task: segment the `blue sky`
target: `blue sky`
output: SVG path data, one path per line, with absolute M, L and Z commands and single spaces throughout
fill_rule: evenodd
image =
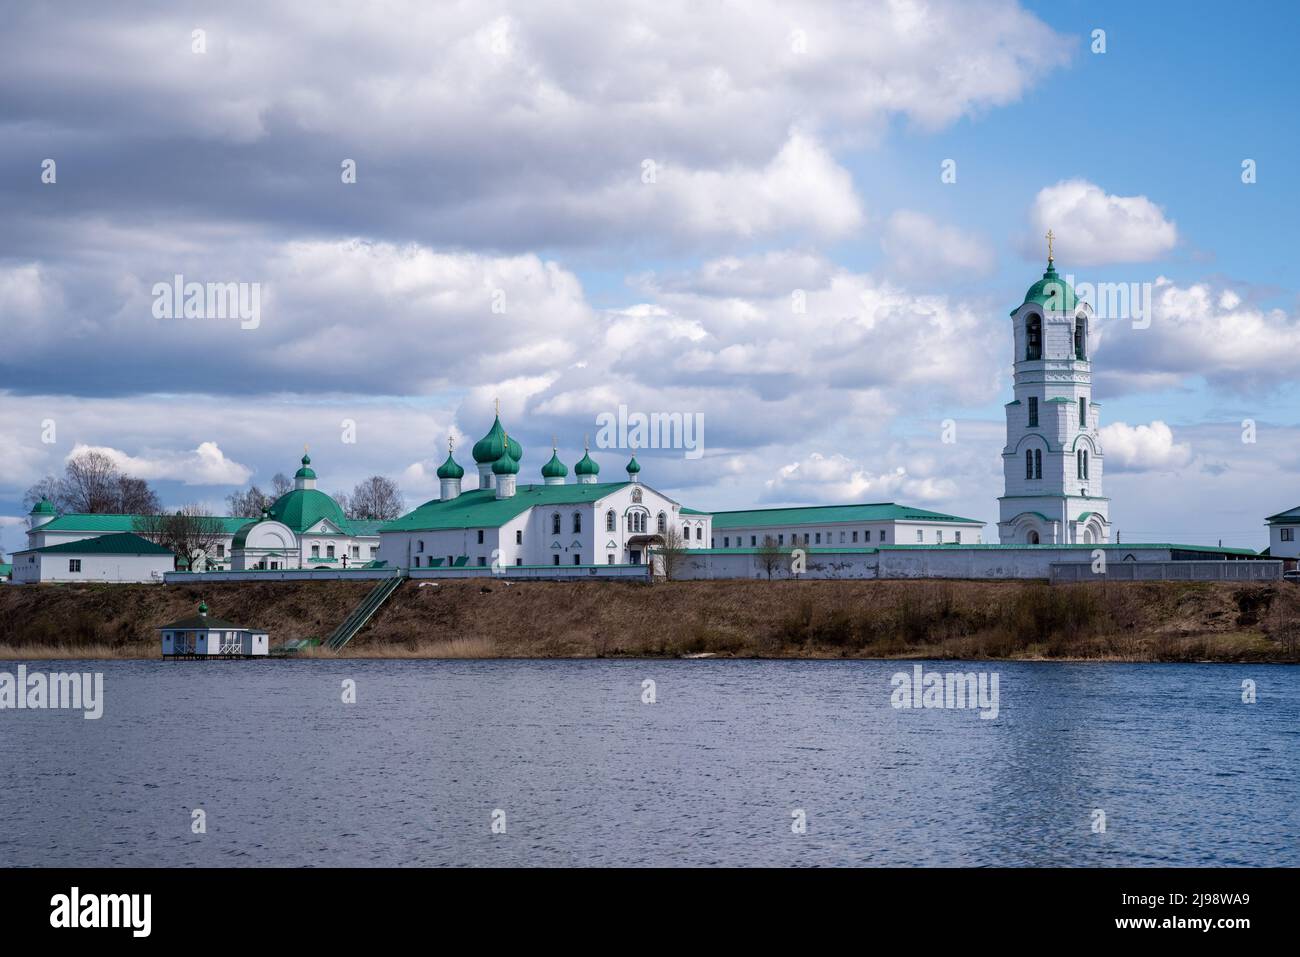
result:
M 432 474 L 453 432 L 464 464 L 499 395 L 507 428 L 525 443 L 524 476 L 546 461 L 552 434 L 571 465 L 598 415 L 618 407 L 704 415 L 707 454 L 640 453 L 644 480 L 696 508 L 897 499 L 995 522 L 1011 354 L 1008 312 L 1043 269 L 1043 225 L 1053 226 L 1061 271 L 1095 282 L 1152 283 L 1152 327 L 1103 322 L 1093 353 L 1113 522 L 1125 537 L 1263 546 L 1262 518 L 1300 501 L 1296 379 L 1300 369 L 1296 210 L 1295 9 L 1289 5 L 987 3 L 755 4 L 745 10 L 672 3 L 578 4 L 547 17 L 523 4 L 392 4 L 385 14 L 321 13 L 314 4 L 146 5 L 127 23 L 94 3 L 18 10 L 0 42 L 0 203 L 9 224 L 0 239 L 0 548 L 22 546 L 22 492 L 81 447 L 103 448 L 156 485 L 168 505 L 198 502 L 218 511 L 229 491 L 291 469 L 308 442 L 325 489 L 344 491 L 373 472 L 397 477 L 411 506 L 436 495 Z M 261 283 L 265 299 L 258 329 L 219 320 L 160 321 L 150 314 L 152 285 L 179 272 L 199 281 Z M 620 476 L 627 450 L 596 450 L 605 472 Z M 937 440 L 946 418 L 960 423 L 955 446 Z M 357 159 L 357 183 L 340 183 L 342 158 Z M 40 182 L 44 158 L 57 160 L 57 183 Z M 1242 160 L 1256 160 L 1258 182 L 1241 183 Z M 1243 419 L 1258 423 L 1258 442 L 1241 442 Z M 791 315 L 793 291 L 807 293 L 808 312 Z M 358 422 L 358 442 L 341 441 L 343 420 Z M 1106 53 L 1091 52 L 1093 29 L 1106 30 Z M 956 161 L 956 183 L 939 179 L 944 160 Z M 648 159 L 661 173 L 651 185 L 640 177 Z

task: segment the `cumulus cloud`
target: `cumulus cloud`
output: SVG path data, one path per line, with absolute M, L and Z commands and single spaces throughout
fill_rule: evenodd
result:
M 76 445 L 68 456 L 69 460 L 85 452 L 100 453 L 110 458 L 123 473 L 146 480 L 172 479 L 186 485 L 240 485 L 247 481 L 253 473 L 253 469 L 228 459 L 215 442 L 202 442 L 197 448 L 188 450 L 147 450 L 137 455 L 131 455 L 119 449 L 103 446 Z
M 1087 180 L 1077 178 L 1063 181 L 1038 191 L 1030 210 L 1030 219 L 1036 235 L 1043 235 L 1051 228 L 1055 237 L 1054 249 L 1057 262 L 1071 267 L 1108 263 L 1141 262 L 1157 259 L 1173 249 L 1178 240 L 1177 226 L 1166 218 L 1161 208 L 1145 196 L 1121 196 L 1110 194 Z M 1031 251 L 1036 259 L 1041 253 L 1042 246 L 1036 239 Z
M 1108 474 L 1115 472 L 1163 472 L 1184 468 L 1193 459 L 1190 444 L 1176 442 L 1171 428 L 1160 419 L 1148 424 L 1130 425 L 1121 421 L 1103 426 L 1099 431 Z
M 983 276 L 991 273 L 997 263 L 989 239 L 953 226 L 941 224 L 925 214 L 901 209 L 890 216 L 880 243 L 888 259 L 890 273 L 908 279 L 926 279 L 933 283 L 944 284 L 953 279 Z
M 826 454 L 814 452 L 800 460 L 780 467 L 772 478 L 766 481 L 764 498 L 768 501 L 810 501 L 824 503 L 835 503 L 905 499 L 909 501 L 933 502 L 951 497 L 956 491 L 955 483 L 945 478 L 911 476 L 903 466 L 897 466 L 892 472 L 874 473 L 848 457 L 838 453 Z
M 66 168 L 92 168 L 94 175 L 59 178 L 70 208 L 155 223 L 181 214 L 317 228 L 328 220 L 338 232 L 510 249 L 650 241 L 691 232 L 745 236 L 794 227 L 831 235 L 852 228 L 860 216 L 830 151 L 882 133 L 896 115 L 929 130 L 1014 100 L 1068 58 L 1069 42 L 1011 0 L 801 4 L 796 21 L 778 0 L 700 6 L 684 0 L 632 0 L 615 8 L 591 0 L 552 7 L 519 1 L 493 6 L 406 2 L 321 13 L 314 2 L 228 3 L 219 10 L 165 4 L 138 11 L 128 22 L 89 0 L 51 10 L 37 3 L 13 10 L 0 41 L 0 156 L 56 155 Z M 36 226 L 50 207 L 6 178 L 4 204 Z M 647 158 L 665 172 L 655 203 L 634 191 Z M 338 177 L 344 157 L 357 160 L 358 183 L 344 188 Z M 207 52 L 191 52 L 191 32 L 202 21 Z M 106 135 L 115 141 L 111 157 L 95 154 Z
M 1207 281 L 1179 284 L 1162 276 L 1149 285 L 1149 301 L 1143 306 L 1150 324 L 1121 320 L 1100 324 L 1095 358 L 1097 380 L 1113 393 L 1142 391 L 1190 385 L 1201 379 L 1224 391 L 1239 394 L 1265 394 L 1289 387 L 1300 375 L 1300 319 L 1295 312 L 1266 304 L 1262 292 L 1242 291 L 1221 282 Z

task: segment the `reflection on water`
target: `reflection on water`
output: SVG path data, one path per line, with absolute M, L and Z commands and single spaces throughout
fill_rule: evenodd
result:
M 1004 663 L 927 663 L 932 669 L 998 672 L 1000 716 L 982 721 L 977 711 L 897 710 L 890 706 L 891 674 L 912 669 L 904 662 L 490 661 L 113 662 L 32 664 L 33 669 L 104 671 L 105 715 L 95 722 L 68 712 L 0 711 L 0 865 L 1267 865 L 1300 865 L 1297 769 L 1300 759 L 1300 669 L 1273 666 Z M 1241 703 L 1244 678 L 1258 683 L 1258 704 Z M 206 811 L 207 834 L 191 834 L 191 811 Z M 356 681 L 357 703 L 341 703 L 343 679 Z M 656 704 L 642 704 L 644 679 L 655 681 Z M 806 812 L 807 833 L 791 832 L 796 809 Z M 506 834 L 490 832 L 495 810 L 504 812 Z M 1097 808 L 1105 811 L 1106 833 L 1091 830 Z

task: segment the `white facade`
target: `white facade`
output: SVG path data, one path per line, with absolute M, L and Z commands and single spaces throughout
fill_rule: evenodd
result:
M 999 538 L 1003 544 L 1096 544 L 1110 541 L 1109 502 L 1103 494 L 1103 453 L 1098 433 L 1100 408 L 1093 400 L 1088 338 L 1092 309 L 1085 303 L 1076 303 L 1073 291 L 1056 273 L 1050 259 L 1044 278 L 1031 289 L 1024 303 L 1012 313 L 1014 350 L 1014 399 L 1006 405 L 1007 442 L 1004 448 L 1004 494 L 999 499 Z
M 163 628 L 161 632 L 162 656 L 189 656 L 204 657 L 227 656 L 266 656 L 269 652 L 269 635 L 265 632 L 244 628 Z
M 14 553 L 12 579 L 14 583 L 31 584 L 46 582 L 161 583 L 165 574 L 174 570 L 175 560 L 172 554 L 138 554 L 97 552 L 89 549 L 85 551 L 67 550 L 52 551 L 26 550 Z
M 832 522 L 816 520 L 815 507 L 805 510 L 808 518 L 791 521 L 767 521 L 761 519 L 740 524 L 730 524 L 714 531 L 711 547 L 721 549 L 761 547 L 769 536 L 782 546 L 830 547 L 893 544 L 981 544 L 984 523 L 966 520 L 949 521 L 897 520 L 893 519 Z
M 1271 557 L 1285 559 L 1300 559 L 1300 506 L 1267 518 L 1270 539 L 1269 546 L 1269 553 Z
M 465 526 L 449 528 L 407 528 L 381 531 L 379 558 L 390 566 L 414 569 L 462 565 L 484 568 L 518 566 L 561 566 L 645 564 L 650 546 L 658 542 L 672 524 L 691 531 L 690 548 L 708 547 L 709 515 L 683 514 L 680 504 L 639 481 L 598 486 L 606 492 L 586 500 L 564 501 L 564 488 L 575 489 L 573 484 L 562 487 L 551 485 L 516 486 L 504 498 L 516 500 L 522 509 L 499 524 L 473 522 L 480 504 L 465 510 Z M 434 525 L 439 501 L 425 504 Z M 460 494 L 486 499 L 487 489 Z M 498 482 L 490 497 L 494 502 L 506 483 Z M 408 524 L 419 524 L 418 509 Z

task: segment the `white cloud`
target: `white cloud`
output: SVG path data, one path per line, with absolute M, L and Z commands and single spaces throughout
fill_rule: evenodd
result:
M 1099 186 L 1082 179 L 1069 179 L 1040 190 L 1031 207 L 1030 216 L 1036 235 L 1043 235 L 1049 228 L 1054 232 L 1056 261 L 1068 267 L 1094 265 L 1102 263 L 1138 262 L 1156 260 L 1173 249 L 1178 239 L 1177 225 L 1166 219 L 1160 207 L 1145 196 L 1118 196 L 1105 193 Z M 1035 259 L 1041 254 L 1042 243 L 1035 238 L 1032 250 Z
M 930 217 L 915 211 L 899 210 L 889 218 L 880 243 L 888 259 L 891 273 L 907 279 L 924 279 L 931 285 L 943 286 L 952 280 L 987 275 L 995 269 L 996 259 L 990 241 L 986 238 L 950 225 L 941 224 Z
M 874 473 L 840 453 L 826 454 L 814 452 L 800 460 L 781 467 L 773 477 L 765 482 L 764 499 L 770 501 L 809 501 L 825 503 L 900 500 L 931 502 L 951 497 L 956 491 L 956 484 L 945 478 L 911 476 L 903 466 L 897 466 L 892 472 Z
M 1175 442 L 1171 428 L 1160 419 L 1148 424 L 1130 425 L 1121 421 L 1102 426 L 1100 433 L 1107 473 L 1120 472 L 1164 472 L 1183 468 L 1192 460 L 1192 450 L 1189 444 Z
M 174 480 L 186 485 L 242 485 L 252 476 L 253 470 L 227 458 L 215 442 L 203 442 L 197 448 L 189 450 L 149 450 L 134 456 L 115 448 L 103 446 L 76 445 L 68 456 L 69 460 L 84 452 L 98 452 L 112 459 L 119 469 L 126 474 L 149 481 Z

